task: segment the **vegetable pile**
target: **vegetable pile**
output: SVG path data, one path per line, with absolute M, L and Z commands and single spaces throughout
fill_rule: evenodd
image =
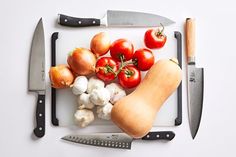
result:
M 96 112 L 99 118 L 106 120 L 110 120 L 111 118 L 111 111 L 113 107 L 113 104 L 117 102 L 122 97 L 126 96 L 126 92 L 125 91 L 119 84 L 115 83 L 111 83 L 106 85 L 106 87 L 103 81 L 99 79 L 94 76 L 92 77 L 88 80 L 87 77 L 83 76 L 78 76 L 71 87 L 74 94 L 78 96 L 77 100 L 78 106 L 78 108 L 74 116 L 76 122 L 80 127 L 84 127 L 88 125 L 93 121 L 95 116 L 94 115 L 93 110 L 96 106 Z
M 71 88 L 73 93 L 79 98 L 77 100 L 78 104 L 78 110 L 74 113 L 75 120 L 79 126 L 84 127 L 90 124 L 94 119 L 94 115 L 93 111 L 96 106 L 96 112 L 99 118 L 107 120 L 111 120 L 111 112 L 113 105 L 120 99 L 126 95 L 125 89 L 135 88 L 141 83 L 141 71 L 147 71 L 154 65 L 155 59 L 153 53 L 150 49 L 163 47 L 166 41 L 166 36 L 163 34 L 164 26 L 162 30 L 148 30 L 144 36 L 144 43 L 148 48 L 143 47 L 135 50 L 132 42 L 124 38 L 118 39 L 111 43 L 108 33 L 102 32 L 95 35 L 91 40 L 89 49 L 81 47 L 75 49 L 68 54 L 67 61 L 68 65 L 59 65 L 50 68 L 49 75 L 52 87 L 59 89 L 62 88 Z

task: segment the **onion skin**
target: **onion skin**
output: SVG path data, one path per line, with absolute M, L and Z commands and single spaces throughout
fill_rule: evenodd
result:
M 70 69 L 67 65 L 62 65 L 64 64 L 56 66 L 55 67 L 51 67 L 49 71 L 49 75 L 51 83 L 51 86 L 55 88 L 69 88 L 71 84 L 72 84 L 74 80 L 74 76 Z
M 92 38 L 90 45 L 90 48 L 91 50 L 95 55 L 97 57 L 104 55 L 109 51 L 111 43 L 110 38 L 108 34 L 104 32 L 101 32 L 97 34 Z
M 94 73 L 95 71 L 96 58 L 94 54 L 89 50 L 85 48 L 77 48 L 71 53 L 70 53 L 67 59 L 67 61 L 69 65 L 73 72 L 77 75 L 88 75 Z

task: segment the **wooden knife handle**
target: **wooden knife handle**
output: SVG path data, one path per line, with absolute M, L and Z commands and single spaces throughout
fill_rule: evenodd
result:
M 189 18 L 187 18 L 186 21 L 186 48 L 187 52 L 188 62 L 195 62 L 194 58 L 195 56 L 195 19 Z

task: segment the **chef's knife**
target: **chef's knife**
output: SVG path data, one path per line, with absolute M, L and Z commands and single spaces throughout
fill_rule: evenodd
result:
M 38 97 L 36 109 L 36 127 L 34 130 L 34 134 L 38 137 L 43 137 L 45 133 L 45 49 L 44 32 L 42 18 L 41 18 L 38 23 L 35 30 L 33 37 L 31 48 L 30 56 L 29 71 L 29 75 L 28 90 L 32 92 L 36 92 L 38 95 Z
M 62 137 L 62 139 L 68 141 L 72 142 L 77 143 L 88 145 L 103 147 L 115 148 L 126 149 L 131 149 L 131 146 L 132 142 L 134 139 L 128 135 L 124 133 L 97 133 L 95 134 L 89 134 L 73 135 L 69 135 Z M 159 131 L 155 132 L 150 132 L 142 138 L 140 139 L 145 140 L 162 140 L 171 141 L 175 136 L 174 132 L 170 131 Z
M 121 27 L 149 27 L 160 26 L 161 24 L 165 26 L 175 23 L 175 22 L 169 19 L 168 18 L 153 14 L 148 13 L 136 12 L 126 11 L 108 10 L 103 18 L 99 19 L 93 18 L 78 18 L 65 15 L 61 14 L 58 15 L 58 23 L 64 26 L 77 27 L 98 26 Z
M 203 100 L 203 96 L 204 76 L 204 72 L 203 68 L 196 68 L 195 63 L 195 20 L 187 17 L 186 22 L 186 41 L 187 55 L 188 69 L 187 67 L 188 78 L 187 83 L 188 81 L 188 114 L 190 127 L 192 138 L 194 139 L 197 133 L 200 124 L 202 112 Z

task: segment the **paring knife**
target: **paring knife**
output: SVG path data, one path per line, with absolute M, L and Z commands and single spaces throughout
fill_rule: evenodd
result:
M 168 18 L 153 14 L 138 12 L 124 11 L 108 10 L 103 18 L 99 19 L 93 18 L 81 18 L 71 17 L 66 15 L 60 14 L 58 16 L 58 23 L 64 26 L 77 27 L 98 26 L 120 27 L 149 27 L 160 26 L 161 24 L 165 26 L 175 23 L 175 22 L 169 19 Z
M 187 70 L 188 76 L 187 83 L 188 81 L 188 114 L 190 127 L 192 138 L 194 139 L 197 133 L 200 124 L 202 112 L 203 102 L 203 98 L 204 78 L 204 72 L 203 68 L 196 68 L 195 63 L 195 20 L 187 17 L 186 22 L 186 40 L 187 56 L 188 66 Z
M 134 139 L 128 135 L 124 133 L 97 133 L 95 134 L 87 134 L 73 135 L 69 135 L 62 137 L 62 139 L 68 141 L 72 142 L 77 143 L 88 145 L 103 147 L 115 148 L 126 149 L 131 149 L 131 146 L 132 142 Z M 145 140 L 162 140 L 171 141 L 175 136 L 174 132 L 170 131 L 158 131 L 156 132 L 150 132 L 145 136 L 142 138 L 140 139 Z
M 36 127 L 34 130 L 34 134 L 38 137 L 43 137 L 45 133 L 45 89 L 46 91 L 45 84 L 45 49 L 44 32 L 42 18 L 41 18 L 38 23 L 37 25 L 34 33 L 32 42 L 30 55 L 29 72 L 28 89 L 29 91 L 38 93 L 38 97 L 36 109 Z

